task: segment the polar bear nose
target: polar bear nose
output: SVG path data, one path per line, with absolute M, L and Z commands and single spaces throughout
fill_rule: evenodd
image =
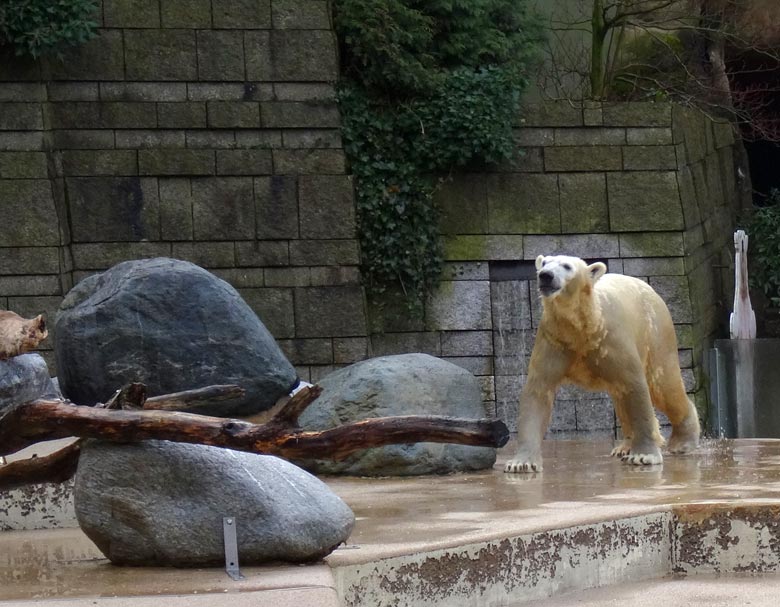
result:
M 540 284 L 544 285 L 548 285 L 552 283 L 554 276 L 552 272 L 548 271 L 543 271 L 538 274 Z

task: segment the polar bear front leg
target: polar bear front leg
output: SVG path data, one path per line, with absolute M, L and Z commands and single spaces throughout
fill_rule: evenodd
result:
M 550 421 L 555 394 L 564 376 L 568 363 L 568 356 L 562 351 L 549 344 L 546 338 L 540 332 L 537 336 L 529 365 L 528 376 L 520 398 L 518 418 L 518 448 L 515 456 L 506 463 L 504 472 L 511 473 L 541 472 L 543 467 L 541 449 L 542 441 Z
M 615 395 L 617 410 L 622 410 L 631 432 L 630 441 L 630 452 L 621 456 L 624 462 L 633 465 L 655 465 L 662 464 L 663 460 L 660 448 L 664 441 L 660 434 L 658 424 L 651 401 L 649 390 L 645 382 L 637 380 L 631 387 L 624 392 Z

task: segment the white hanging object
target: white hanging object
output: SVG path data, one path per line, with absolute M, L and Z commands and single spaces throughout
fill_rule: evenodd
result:
M 739 230 L 734 233 L 735 253 L 735 290 L 733 310 L 730 316 L 730 339 L 756 339 L 756 323 L 755 314 L 751 305 L 749 292 L 747 258 L 748 244 L 748 236 L 743 230 Z

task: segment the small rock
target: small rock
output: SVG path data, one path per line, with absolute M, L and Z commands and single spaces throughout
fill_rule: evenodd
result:
M 75 480 L 74 499 L 77 518 L 83 531 L 115 565 L 202 566 L 224 564 L 223 516 L 236 518 L 240 565 L 250 565 L 273 561 L 306 562 L 322 558 L 347 539 L 354 525 L 354 515 L 347 505 L 317 478 L 281 459 L 206 446 L 157 441 L 129 444 L 89 441 L 82 450 Z
M 0 410 L 15 404 L 27 402 L 47 396 L 51 389 L 51 380 L 48 368 L 42 356 L 36 353 L 30 353 L 0 361 Z
M 297 384 L 297 374 L 264 325 L 231 285 L 192 263 L 166 258 L 123 262 L 102 273 L 85 278 L 71 290 L 62 303 L 57 316 L 55 349 L 60 386 L 63 394 L 77 404 L 88 405 L 106 401 L 119 388 L 128 382 L 144 382 L 150 396 L 220 384 L 238 384 L 247 391 L 244 398 L 198 408 L 197 413 L 225 417 L 246 416 L 267 410 Z
M 479 383 L 473 375 L 459 366 L 425 354 L 415 353 L 369 359 L 344 368 L 326 376 L 319 383 L 324 393 L 305 410 L 299 423 L 305 430 L 321 430 L 369 418 L 408 415 L 440 415 L 470 419 L 487 418 L 482 401 Z M 418 443 L 394 445 L 360 451 L 339 462 L 320 460 L 306 460 L 295 462 L 303 467 L 317 473 L 367 476 L 441 474 L 490 468 L 496 460 L 496 449 L 439 443 Z

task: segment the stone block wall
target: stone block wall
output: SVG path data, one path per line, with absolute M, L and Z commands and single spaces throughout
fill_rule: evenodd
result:
M 366 318 L 359 274 L 352 181 L 346 171 L 334 85 L 338 75 L 337 45 L 326 0 L 102 0 L 96 17 L 101 26 L 97 38 L 57 59 L 34 62 L 13 57 L 9 49 L 0 49 L 0 307 L 28 314 L 47 311 L 51 318 L 68 288 L 85 276 L 127 259 L 165 255 L 190 260 L 215 272 L 237 287 L 309 379 L 309 365 L 350 362 L 366 356 Z

